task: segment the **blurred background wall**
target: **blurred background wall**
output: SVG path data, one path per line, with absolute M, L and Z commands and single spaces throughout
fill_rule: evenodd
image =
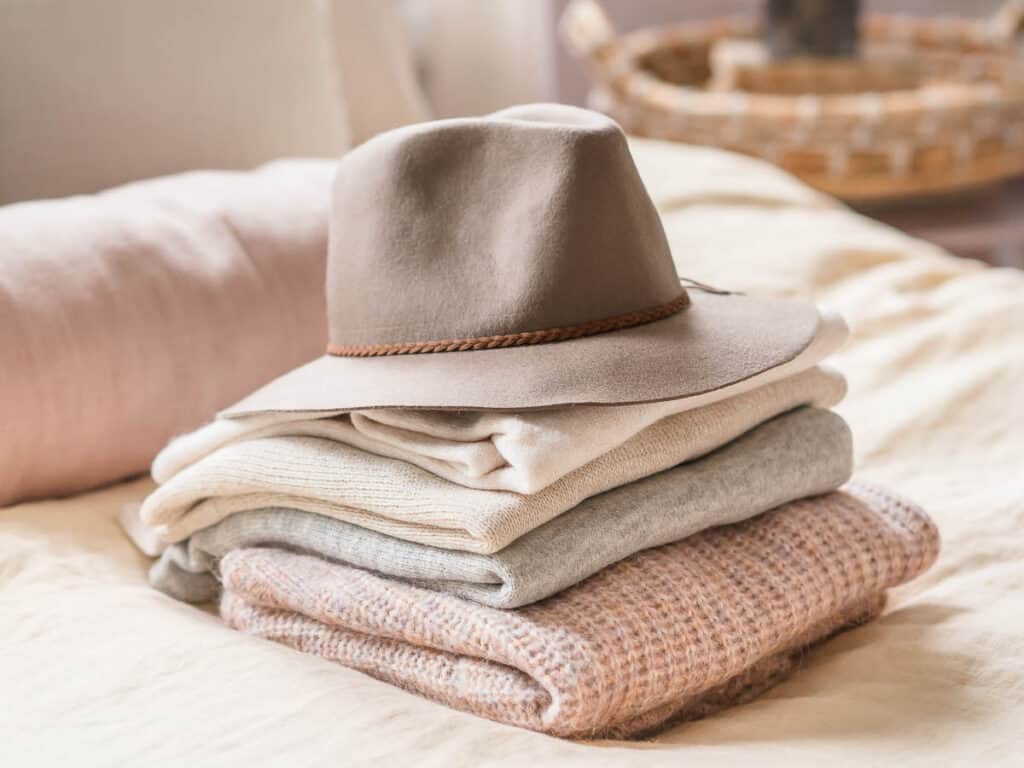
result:
M 247 168 L 281 156 L 335 156 L 383 129 L 428 118 L 485 113 L 515 103 L 544 100 L 584 104 L 588 86 L 579 66 L 564 53 L 556 26 L 568 0 L 0 0 L 0 202 L 91 192 L 123 182 L 195 168 Z M 717 14 L 757 12 L 759 0 L 603 0 L 619 30 Z M 1001 0 L 864 0 L 867 10 L 987 15 Z

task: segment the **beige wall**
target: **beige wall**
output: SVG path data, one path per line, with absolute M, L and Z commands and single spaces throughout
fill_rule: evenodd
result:
M 289 156 L 333 156 L 378 131 L 429 116 L 412 72 L 404 31 L 389 3 L 371 0 L 0 0 L 0 203 L 91 192 L 125 182 L 197 168 L 249 168 L 269 160 Z

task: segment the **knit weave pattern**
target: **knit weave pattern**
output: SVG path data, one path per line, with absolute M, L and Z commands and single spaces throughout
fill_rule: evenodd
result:
M 244 549 L 231 552 L 222 563 L 224 589 L 220 612 L 230 626 L 336 661 L 458 709 L 506 723 L 565 737 L 640 736 L 671 720 L 703 716 L 722 707 L 750 699 L 782 678 L 806 645 L 880 611 L 883 590 L 916 577 L 934 561 L 939 549 L 938 531 L 923 510 L 882 490 L 852 484 L 847 490 L 794 502 L 740 524 L 712 529 L 673 544 L 636 553 L 556 596 L 519 610 L 502 611 L 309 556 L 272 549 Z
M 844 383 L 822 374 L 772 383 L 734 398 L 663 418 L 534 494 L 466 488 L 408 462 L 376 455 L 336 440 L 330 420 L 307 420 L 300 436 L 284 435 L 246 439 L 217 448 L 166 480 L 142 504 L 139 517 L 148 526 L 155 528 L 165 543 L 179 541 L 238 512 L 274 507 L 297 509 L 339 519 L 393 537 L 440 548 L 491 554 L 592 496 L 692 460 L 726 444 L 773 416 L 807 402 L 828 405 L 842 397 Z

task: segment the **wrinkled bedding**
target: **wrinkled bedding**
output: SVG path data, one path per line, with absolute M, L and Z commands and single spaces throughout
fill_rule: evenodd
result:
M 940 525 L 943 551 L 935 568 L 895 594 L 881 620 L 838 637 L 807 656 L 795 676 L 754 703 L 673 730 L 651 742 L 576 743 L 508 727 L 444 708 L 355 672 L 225 628 L 212 613 L 178 603 L 146 586 L 147 559 L 136 552 L 114 522 L 121 504 L 139 500 L 153 485 L 144 479 L 67 499 L 30 503 L 0 511 L 0 765 L 234 765 L 276 762 L 293 765 L 684 765 L 718 766 L 1017 765 L 1024 750 L 1024 366 L 1024 272 L 983 268 L 862 218 L 763 164 L 715 151 L 636 141 L 637 162 L 661 210 L 681 274 L 727 288 L 811 298 L 844 312 L 854 336 L 834 361 L 850 381 L 850 395 L 838 409 L 854 430 L 858 475 L 888 485 L 922 504 Z

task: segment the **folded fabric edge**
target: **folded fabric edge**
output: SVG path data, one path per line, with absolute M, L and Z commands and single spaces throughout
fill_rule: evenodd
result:
M 915 528 L 916 532 L 927 545 L 921 548 L 921 553 L 918 559 L 909 561 L 897 585 L 907 582 L 929 569 L 938 558 L 942 548 L 941 534 L 935 522 L 922 506 L 866 478 L 858 476 L 845 485 L 843 489 L 877 507 L 897 508 L 905 513 L 905 529 Z
M 142 521 L 140 516 L 141 504 L 133 502 L 122 506 L 117 512 L 116 521 L 123 531 L 137 548 L 144 554 L 150 557 L 160 557 L 168 547 L 163 538 L 163 530 L 158 526 L 152 526 Z

